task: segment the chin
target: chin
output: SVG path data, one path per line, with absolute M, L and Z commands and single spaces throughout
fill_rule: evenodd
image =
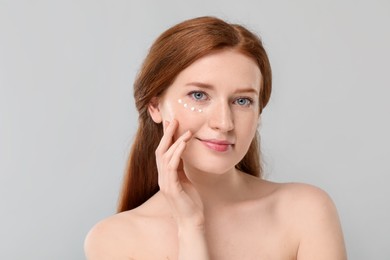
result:
M 234 165 L 232 166 L 231 164 L 227 165 L 223 165 L 219 163 L 213 162 L 215 163 L 195 162 L 192 160 L 188 161 L 184 160 L 184 164 L 186 169 L 190 169 L 194 171 L 195 172 L 200 172 L 208 174 L 218 175 L 222 175 L 227 173 L 233 169 L 234 169 Z
M 182 157 L 184 165 L 188 169 L 193 169 L 194 171 L 198 171 L 211 174 L 216 174 L 220 175 L 228 172 L 235 168 L 235 165 L 241 160 L 238 158 L 233 158 L 236 156 L 228 155 L 216 155 L 212 153 L 201 152 L 185 151 Z

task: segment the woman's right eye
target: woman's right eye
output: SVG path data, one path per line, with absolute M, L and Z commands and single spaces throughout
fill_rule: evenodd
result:
M 205 93 L 201 91 L 193 91 L 189 93 L 190 97 L 196 101 L 202 101 L 207 99 L 207 97 L 206 93 Z

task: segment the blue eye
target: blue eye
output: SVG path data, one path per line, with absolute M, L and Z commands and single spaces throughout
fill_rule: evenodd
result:
M 206 99 L 207 97 L 205 93 L 200 91 L 194 91 L 188 94 L 196 101 L 201 101 Z
M 248 98 L 237 98 L 235 102 L 237 104 L 241 106 L 250 106 L 252 104 L 252 100 Z

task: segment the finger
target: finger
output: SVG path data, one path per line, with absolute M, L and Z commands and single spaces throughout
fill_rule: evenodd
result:
M 192 134 L 190 131 L 187 131 L 179 137 L 168 149 L 165 153 L 164 156 L 165 159 L 169 161 L 171 158 L 173 154 L 180 144 L 182 141 L 186 142 L 191 138 Z
M 177 155 L 180 158 L 182 151 L 178 150 L 182 142 L 185 142 L 189 140 L 191 136 L 192 135 L 190 131 L 188 131 L 181 136 L 176 141 L 165 153 L 156 158 L 159 171 L 158 173 L 159 183 L 161 184 L 165 183 L 169 183 L 173 181 L 178 180 L 177 177 L 178 165 L 174 164 L 171 164 L 172 157 Z M 176 153 L 179 152 L 179 154 Z
M 156 151 L 162 154 L 166 152 L 172 143 L 173 139 L 173 136 L 177 128 L 178 124 L 177 119 L 176 121 L 175 119 L 171 122 L 166 121 L 165 125 L 165 129 L 163 137 L 161 139 Z
M 168 164 L 168 168 L 171 169 L 175 169 L 176 172 L 178 168 L 181 161 L 181 157 L 186 147 L 186 142 L 182 140 L 177 146 L 177 147 L 173 153 L 171 158 Z
M 169 127 L 170 122 L 166 120 L 164 120 L 163 124 L 164 132 L 166 129 L 168 125 Z
M 181 156 L 186 146 L 186 142 L 184 141 L 180 141 L 177 146 L 172 155 L 170 160 L 167 165 L 167 174 L 165 174 L 165 184 L 172 188 L 177 188 L 177 184 L 179 181 L 178 172 L 177 170 L 181 160 Z

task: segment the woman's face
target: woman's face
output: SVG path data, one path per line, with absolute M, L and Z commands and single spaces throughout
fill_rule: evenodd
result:
M 255 62 L 248 57 L 236 51 L 230 50 L 224 50 L 203 57 L 196 61 L 180 73 L 173 83 L 159 99 L 158 107 L 162 120 L 171 121 L 175 118 L 179 123 L 179 127 L 175 135 L 175 139 L 189 129 L 193 135 L 182 156 L 184 166 L 191 167 L 205 172 L 222 173 L 229 171 L 244 157 L 256 132 L 259 118 L 259 94 L 261 82 L 261 73 Z

